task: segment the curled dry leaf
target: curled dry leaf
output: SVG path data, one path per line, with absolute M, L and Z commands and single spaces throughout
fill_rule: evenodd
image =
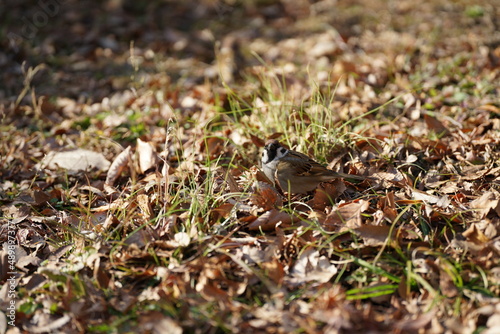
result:
M 261 139 L 261 138 L 254 135 L 250 134 L 250 139 L 255 146 L 260 147 L 264 147 L 265 145 L 265 140 Z
M 155 167 L 158 162 L 158 156 L 152 144 L 149 142 L 142 141 L 141 139 L 137 139 L 137 146 L 136 151 L 138 156 L 139 164 L 139 170 L 141 174 L 154 167 Z
M 235 193 L 241 192 L 241 190 L 235 178 L 230 171 L 230 170 L 223 169 L 224 180 L 228 187 L 229 187 L 229 191 Z
M 489 104 L 485 105 L 483 105 L 476 108 L 477 111 L 483 110 L 500 115 L 500 108 L 496 107 L 496 106 Z
M 127 166 L 130 160 L 131 147 L 129 146 L 118 155 L 112 163 L 108 171 L 106 179 L 105 184 L 109 186 L 113 186 L 114 183 L 121 173 Z
M 79 188 L 80 191 L 88 191 L 88 192 L 101 198 L 104 198 L 105 196 L 103 192 L 99 189 L 95 187 L 87 185 L 84 185 Z
M 135 245 L 139 248 L 141 248 L 153 240 L 153 238 L 150 232 L 143 229 L 140 229 L 131 234 L 124 241 L 125 244 L 130 245 Z
M 100 287 L 104 288 L 108 288 L 111 281 L 111 277 L 109 272 L 104 268 L 106 267 L 105 263 L 101 262 L 101 258 L 99 253 L 95 253 L 95 258 L 94 262 L 90 265 L 89 266 L 90 268 L 93 264 L 93 276 L 95 281 Z
M 247 226 L 252 231 L 258 230 L 269 231 L 274 230 L 276 225 L 280 222 L 282 222 L 282 226 L 289 226 L 297 219 L 292 215 L 288 213 L 279 211 L 276 209 L 271 209 L 263 214 Z
M 211 221 L 216 222 L 220 220 L 222 218 L 227 218 L 231 213 L 231 212 L 236 204 L 230 203 L 223 203 L 217 207 L 212 210 L 210 215 Z
M 437 204 L 440 199 L 439 197 L 416 189 L 412 189 L 411 191 L 412 195 L 412 199 L 428 204 Z
M 224 148 L 225 140 L 219 137 L 211 137 L 204 141 L 201 149 L 205 149 L 210 157 L 210 158 L 214 159 L 221 155 L 223 152 Z
M 396 218 L 398 214 L 398 213 L 396 209 L 394 192 L 390 192 L 385 196 L 384 196 L 379 199 L 378 206 L 381 210 L 386 218 L 388 218 L 392 223 Z
M 153 209 L 152 209 L 149 197 L 145 194 L 141 194 L 137 195 L 137 204 L 141 210 L 141 211 L 144 216 L 145 220 L 149 221 L 152 217 L 153 213 Z

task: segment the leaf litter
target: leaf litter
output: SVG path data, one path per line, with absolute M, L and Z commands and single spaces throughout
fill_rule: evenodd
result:
M 93 9 L 80 4 L 59 7 L 60 12 L 31 38 L 20 38 L 23 26 L 8 19 L 7 30 L 15 33 L 6 46 L 14 55 L 0 57 L 0 67 L 5 70 L 0 147 L 1 263 L 0 318 L 7 319 L 9 254 L 15 254 L 16 327 L 0 326 L 1 332 L 190 332 L 359 333 L 364 332 L 495 333 L 499 327 L 500 131 L 498 96 L 499 69 L 498 24 L 495 6 L 485 1 L 473 6 L 465 2 L 431 1 L 421 5 L 404 0 L 390 6 L 379 0 L 351 5 L 327 0 L 314 3 L 277 1 L 266 3 L 203 2 L 193 11 L 190 3 L 136 5 L 107 1 Z M 269 138 L 276 138 L 337 170 L 371 177 L 357 184 L 342 179 L 324 183 L 313 194 L 298 196 L 277 191 L 258 168 L 261 149 Z M 24 9 L 8 0 L 11 15 Z M 39 8 L 29 5 L 23 15 L 34 15 Z M 76 22 L 69 30 L 60 29 L 66 21 Z M 90 29 L 88 17 L 96 18 Z

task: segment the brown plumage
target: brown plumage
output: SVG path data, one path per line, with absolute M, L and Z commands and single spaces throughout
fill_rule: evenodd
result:
M 300 194 L 309 192 L 313 190 L 322 182 L 328 181 L 337 178 L 346 178 L 364 180 L 365 177 L 336 172 L 328 169 L 306 155 L 302 153 L 284 148 L 278 141 L 272 140 L 266 144 L 262 157 L 262 167 L 265 174 L 273 183 L 277 182 L 282 189 L 287 192 Z

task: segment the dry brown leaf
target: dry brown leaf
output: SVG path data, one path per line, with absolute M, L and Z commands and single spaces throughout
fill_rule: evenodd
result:
M 314 196 L 310 204 L 315 210 L 323 211 L 326 207 L 334 204 L 334 200 L 338 198 L 346 189 L 345 183 L 341 179 L 337 179 L 331 182 L 325 182 L 319 185 L 319 186 L 315 191 Z
M 211 159 L 214 159 L 220 156 L 223 152 L 225 141 L 225 140 L 219 137 L 211 137 L 204 141 L 205 147 L 202 147 L 202 149 L 206 150 L 206 151 Z
M 467 238 L 468 241 L 472 242 L 477 245 L 481 245 L 485 246 L 488 241 L 489 243 L 490 239 L 489 238 L 485 236 L 483 232 L 478 229 L 477 224 L 473 223 L 467 230 L 463 232 L 463 236 Z
M 235 205 L 231 203 L 223 203 L 211 211 L 211 220 L 212 222 L 216 222 L 220 220 L 222 218 L 227 218 L 231 212 Z
M 339 228 L 344 229 L 353 229 L 358 228 L 362 226 L 362 222 L 361 213 L 365 211 L 369 208 L 369 202 L 364 200 L 360 200 L 354 202 L 348 203 L 338 207 L 337 209 L 328 214 L 324 222 L 320 222 L 325 229 L 330 231 L 335 230 Z
M 9 249 L 7 245 L 7 248 L 0 250 L 0 281 L 5 282 L 5 280 L 9 277 L 8 273 L 13 271 L 15 269 L 13 265 L 9 264 L 8 257 L 9 254 L 7 250 Z
M 252 204 L 266 211 L 270 210 L 277 207 L 282 207 L 283 203 L 281 196 L 275 188 L 269 184 L 264 182 L 257 182 L 254 193 L 251 195 L 250 200 Z
M 118 155 L 112 163 L 108 171 L 105 184 L 112 187 L 114 183 L 121 173 L 128 165 L 130 161 L 131 147 L 129 146 Z
M 30 267 L 38 267 L 42 261 L 41 259 L 35 256 L 29 255 L 18 258 L 16 263 L 16 267 L 21 270 L 26 270 Z
M 377 246 L 381 246 L 385 244 L 388 238 L 394 238 L 394 233 L 391 234 L 391 227 L 386 225 L 381 226 L 367 225 L 365 224 L 360 227 L 353 230 L 354 232 L 362 238 L 365 245 L 370 246 L 376 247 Z
M 230 170 L 223 169 L 224 181 L 226 182 L 229 187 L 229 191 L 234 193 L 238 193 L 242 191 L 241 190 L 236 180 L 234 175 L 232 174 Z
M 492 209 L 500 216 L 500 193 L 494 190 L 491 190 L 486 192 L 480 197 L 470 202 L 470 207 L 475 210 L 477 217 L 480 219 L 484 218 Z
M 110 299 L 109 304 L 115 309 L 120 312 L 124 313 L 128 311 L 132 307 L 136 304 L 137 300 L 137 297 L 134 292 L 127 289 L 123 289 L 118 292 L 117 296 L 114 297 Z
M 136 155 L 138 155 L 139 167 L 139 172 L 142 174 L 156 166 L 159 160 L 158 156 L 154 147 L 151 142 L 145 142 L 140 139 L 137 139 Z
M 94 266 L 93 275 L 94 278 L 97 283 L 101 288 L 106 289 L 110 287 L 111 277 L 110 273 L 109 272 L 106 268 L 105 264 L 101 262 L 101 258 L 99 253 L 94 253 L 98 255 L 93 265 Z
M 128 245 L 135 245 L 139 248 L 142 248 L 151 241 L 153 240 L 152 235 L 143 229 L 141 229 L 136 231 L 126 238 L 123 242 Z
M 256 166 L 252 166 L 250 169 L 250 171 L 252 178 L 259 182 L 264 182 L 272 185 L 273 184 L 272 180 L 269 180 L 265 174 L 257 167 Z
M 250 134 L 250 138 L 253 144 L 258 147 L 264 147 L 265 145 L 265 140 L 262 139 L 254 135 Z
M 473 166 L 469 166 L 462 168 L 462 172 L 463 176 L 460 178 L 463 180 L 472 181 L 481 179 L 488 175 L 491 175 L 498 176 L 500 171 L 500 167 L 498 167 L 492 168 L 485 165 L 475 165 Z
M 87 191 L 101 198 L 104 198 L 105 196 L 105 194 L 99 189 L 95 187 L 88 185 L 84 185 L 79 188 L 80 191 Z
M 226 270 L 235 270 L 228 266 L 233 262 L 228 262 L 227 256 L 223 255 L 219 257 L 210 259 L 209 261 L 203 264 L 203 268 L 200 273 L 198 282 L 194 288 L 207 300 L 212 301 L 227 301 L 232 297 L 237 296 L 243 293 L 247 287 L 247 283 L 246 279 L 242 281 L 238 281 L 227 278 L 224 272 Z
M 452 278 L 449 274 L 443 267 L 444 266 L 448 266 L 448 264 L 440 263 L 438 258 L 438 260 L 436 261 L 440 269 L 439 272 L 439 284 L 440 292 L 445 296 L 449 298 L 453 298 L 457 296 L 458 292 L 457 286 L 456 285 Z
M 442 122 L 426 113 L 425 115 L 424 113 L 424 119 L 426 124 L 428 128 L 432 130 L 437 134 L 442 135 L 446 135 L 449 133 L 448 129 L 444 126 Z
M 32 191 L 32 197 L 34 201 L 34 205 L 40 205 L 45 203 L 51 199 L 51 197 L 46 193 L 39 189 L 36 189 Z
M 394 192 L 390 192 L 385 195 L 379 199 L 378 206 L 382 211 L 385 217 L 391 222 L 393 222 L 396 218 L 398 214 L 398 213 L 396 209 L 396 205 Z
M 153 214 L 153 210 L 150 201 L 149 196 L 145 194 L 140 194 L 136 196 L 137 200 L 137 204 L 139 208 L 140 208 L 145 220 L 150 221 L 152 218 Z
M 283 265 L 277 258 L 273 257 L 270 262 L 262 262 L 261 265 L 260 265 L 265 275 L 270 278 L 273 282 L 279 286 L 282 284 L 285 277 L 285 271 Z
M 120 223 L 120 222 L 114 215 L 110 214 L 108 215 L 107 215 L 105 220 L 102 226 L 102 229 L 105 231 L 109 231 L 117 227 Z M 98 226 L 100 226 L 99 224 Z M 97 230 L 99 230 L 98 228 Z M 107 210 L 106 211 L 107 213 Z
M 248 225 L 249 230 L 253 231 L 258 230 L 269 231 L 274 230 L 276 225 L 280 222 L 283 224 L 280 226 L 290 226 L 293 222 L 297 220 L 294 216 L 288 213 L 280 211 L 276 209 L 272 209 L 259 216 L 258 218 Z

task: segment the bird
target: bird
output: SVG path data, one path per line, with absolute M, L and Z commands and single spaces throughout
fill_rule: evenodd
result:
M 278 184 L 283 191 L 294 194 L 305 194 L 317 188 L 320 183 L 338 178 L 347 178 L 352 179 L 365 180 L 366 177 L 336 172 L 325 167 L 308 156 L 304 154 L 284 147 L 276 139 L 267 141 L 262 152 L 261 166 L 263 171 L 266 176 L 274 185 Z

